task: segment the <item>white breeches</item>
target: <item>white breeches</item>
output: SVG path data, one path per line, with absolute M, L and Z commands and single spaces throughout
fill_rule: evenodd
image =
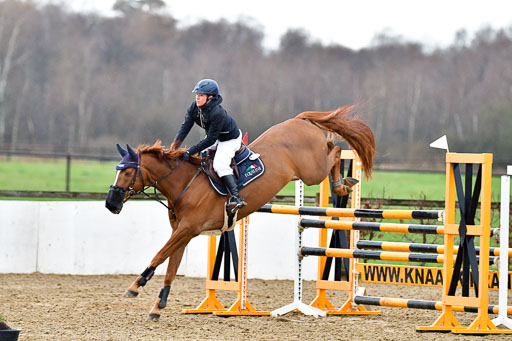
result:
M 238 138 L 222 142 L 217 140 L 215 144 L 217 148 L 213 163 L 213 168 L 220 178 L 227 175 L 232 175 L 233 171 L 230 167 L 231 161 L 235 154 L 240 148 L 242 140 L 242 134 L 240 130 L 240 134 Z

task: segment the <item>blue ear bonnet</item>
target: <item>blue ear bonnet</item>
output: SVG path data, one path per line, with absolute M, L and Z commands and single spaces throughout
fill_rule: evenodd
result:
M 122 159 L 118 165 L 116 166 L 116 170 L 123 170 L 129 168 L 137 168 L 137 160 L 132 158 L 130 154 L 126 154 Z
M 118 165 L 116 166 L 116 170 L 120 171 L 129 168 L 137 168 L 138 162 L 138 156 L 136 152 L 128 145 L 127 146 L 128 150 L 124 150 L 119 144 L 116 144 L 117 148 L 122 157 L 122 159 Z

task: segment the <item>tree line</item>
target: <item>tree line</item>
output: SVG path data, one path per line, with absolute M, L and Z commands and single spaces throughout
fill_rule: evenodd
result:
M 112 18 L 90 13 L 73 13 L 58 5 L 37 5 L 28 1 L 6 0 L 0 2 L 0 146 L 12 149 L 43 147 L 61 151 L 114 151 L 114 143 L 153 143 L 157 138 L 170 145 L 184 117 L 185 110 L 193 100 L 192 88 L 200 78 L 214 78 L 219 82 L 224 100 L 223 105 L 252 140 L 270 127 L 307 110 L 328 111 L 347 104 L 358 104 L 358 115 L 371 126 L 375 134 L 379 160 L 408 160 L 428 168 L 434 153 L 427 144 L 447 133 L 451 150 L 461 152 L 495 152 L 495 163 L 512 164 L 510 136 L 512 128 L 512 27 L 498 29 L 484 28 L 471 37 L 462 29 L 456 34 L 450 47 L 429 49 L 420 43 L 407 41 L 398 36 L 378 34 L 371 45 L 357 51 L 338 45 L 325 45 L 310 37 L 305 29 L 288 30 L 281 38 L 279 48 L 270 51 L 264 48 L 262 28 L 250 22 L 204 21 L 182 28 L 172 14 L 161 12 L 164 3 L 159 0 L 118 0 L 114 6 L 118 14 Z M 203 132 L 196 127 L 185 142 L 190 145 L 203 137 Z

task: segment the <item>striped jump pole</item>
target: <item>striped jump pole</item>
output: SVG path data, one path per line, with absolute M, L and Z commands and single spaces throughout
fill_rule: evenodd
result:
M 387 232 L 408 233 L 444 234 L 444 227 L 441 225 L 426 225 L 410 224 L 388 223 L 364 222 L 350 221 L 328 220 L 305 219 L 301 219 L 299 224 L 303 227 L 324 228 L 342 230 L 363 230 Z
M 410 224 L 388 223 L 364 222 L 343 221 L 333 220 L 300 219 L 300 226 L 305 227 L 322 228 L 344 230 L 364 230 L 385 232 L 408 233 L 442 234 L 444 234 L 444 225 L 428 225 Z M 500 229 L 491 229 L 491 236 L 498 233 Z
M 338 217 L 366 218 L 385 219 L 400 219 L 404 220 L 411 219 L 442 219 L 444 211 L 440 210 L 388 210 L 366 209 L 338 208 L 319 207 L 297 206 L 280 205 L 266 204 L 259 209 L 258 212 L 267 213 L 273 213 L 299 215 L 321 216 Z
M 378 297 L 368 296 L 357 296 L 353 299 L 356 304 L 391 307 L 436 310 L 442 310 L 443 305 L 441 301 L 417 300 L 409 299 Z M 478 307 L 468 306 L 453 306 L 453 311 L 462 312 L 478 313 Z M 494 305 L 488 305 L 488 313 L 497 314 L 499 313 L 499 307 Z M 507 312 L 504 314 L 512 314 L 512 307 L 506 307 Z
M 392 261 L 413 262 L 419 262 L 442 263 L 444 262 L 444 255 L 428 254 L 419 254 L 395 252 L 375 251 L 347 249 L 328 248 L 306 247 L 299 248 L 299 254 L 302 256 L 323 256 L 328 257 L 351 258 L 365 259 L 384 260 Z M 489 263 L 494 264 L 497 262 L 496 257 L 489 257 Z
M 444 253 L 444 245 L 436 244 L 407 243 L 393 242 L 379 241 L 365 240 L 361 240 L 356 243 L 357 249 L 368 249 L 388 251 L 416 252 L 426 252 L 442 254 Z M 500 248 L 495 247 L 491 247 L 489 250 L 491 256 L 500 256 Z M 512 249 L 507 249 L 508 257 L 512 257 Z M 458 253 L 458 247 L 454 247 L 454 254 Z M 479 253 L 480 247 L 475 247 L 477 255 Z

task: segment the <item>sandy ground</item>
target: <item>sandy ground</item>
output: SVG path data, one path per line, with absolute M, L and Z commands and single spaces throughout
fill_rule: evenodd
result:
M 276 318 L 267 316 L 261 317 L 232 317 L 226 318 L 209 315 L 198 315 L 182 314 L 181 310 L 196 307 L 205 296 L 205 279 L 178 277 L 172 288 L 167 307 L 158 322 L 148 320 L 147 314 L 158 294 L 163 281 L 163 277 L 155 276 L 138 297 L 130 299 L 123 297 L 124 289 L 137 277 L 124 275 L 104 276 L 49 275 L 36 273 L 32 274 L 0 274 L 0 312 L 4 314 L 10 326 L 22 330 L 19 340 L 251 340 L 413 340 L 481 340 L 485 338 L 435 333 L 431 334 L 417 333 L 414 326 L 431 325 L 440 313 L 436 311 L 375 307 L 382 312 L 382 316 L 330 316 L 326 318 L 316 318 L 298 313 L 292 313 Z M 273 310 L 293 301 L 293 281 L 282 281 L 249 280 L 249 300 L 257 310 Z M 369 295 L 439 300 L 441 288 L 382 285 L 364 283 Z M 304 282 L 304 302 L 310 303 L 315 295 L 315 282 Z M 228 307 L 237 299 L 234 292 L 220 292 L 217 296 L 223 305 Z M 345 293 L 330 292 L 329 297 L 335 306 L 340 306 L 346 297 Z M 457 313 L 458 320 L 464 325 L 469 324 L 476 314 Z M 486 336 L 485 340 L 497 340 L 512 339 L 512 336 Z

